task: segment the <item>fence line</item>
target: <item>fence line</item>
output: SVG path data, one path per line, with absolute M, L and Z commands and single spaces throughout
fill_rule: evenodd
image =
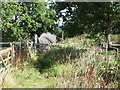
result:
M 0 44 L 20 44 L 22 42 L 0 42 Z

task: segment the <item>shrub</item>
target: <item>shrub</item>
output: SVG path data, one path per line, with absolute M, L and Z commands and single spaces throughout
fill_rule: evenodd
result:
M 41 72 L 45 71 L 44 70 L 49 68 L 53 66 L 52 65 L 55 63 L 49 58 L 38 58 L 38 60 L 36 66 L 39 70 Z

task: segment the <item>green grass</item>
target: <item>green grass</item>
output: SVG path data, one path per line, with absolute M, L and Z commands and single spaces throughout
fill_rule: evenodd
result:
M 97 46 L 98 44 L 97 39 L 93 39 L 87 38 L 87 35 L 83 35 L 65 40 L 59 43 L 63 43 L 67 45 L 64 46 L 54 47 L 50 50 L 42 53 L 38 53 L 38 55 L 32 55 L 33 60 L 31 64 L 27 61 L 22 63 L 18 69 L 16 69 L 12 68 L 12 72 L 8 74 L 6 79 L 5 86 L 7 88 L 99 88 L 103 86 L 103 87 L 108 88 L 116 88 L 120 87 L 119 83 L 120 77 L 119 72 L 120 66 L 119 68 L 120 58 L 119 60 L 120 53 L 116 53 L 115 51 L 111 51 L 103 54 L 101 54 L 97 52 L 98 48 Z M 101 58 L 104 56 L 104 59 Z
M 113 44 L 120 44 L 120 34 L 116 35 L 110 35 L 110 39 Z
M 17 69 L 12 72 L 9 74 L 8 73 L 6 80 L 7 78 L 5 85 L 6 88 L 29 88 L 27 87 L 32 88 L 40 88 L 41 87 L 42 88 L 49 87 L 49 83 L 53 82 L 49 79 L 45 77 L 47 76 L 45 75 L 40 74 L 40 72 L 39 72 L 32 66 L 27 66 L 25 67 L 23 68 L 25 69 Z

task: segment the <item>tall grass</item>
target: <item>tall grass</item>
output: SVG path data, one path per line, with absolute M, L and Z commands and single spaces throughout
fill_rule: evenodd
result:
M 64 54 L 67 56 L 65 57 L 59 56 L 58 57 L 57 54 L 63 54 L 60 52 L 58 52 L 59 50 L 56 53 L 56 55 L 55 57 L 53 54 L 55 53 L 50 52 L 48 56 L 48 52 L 47 51 L 47 56 L 48 57 L 45 57 L 49 59 L 39 58 L 38 60 L 38 64 L 40 72 L 47 73 L 49 73 L 48 77 L 55 77 L 55 78 L 57 82 L 54 82 L 54 87 L 60 87 L 58 88 L 66 87 L 73 88 L 71 87 L 78 88 L 76 87 L 83 88 L 96 88 L 100 87 L 107 88 L 113 88 L 118 87 L 119 73 L 118 65 L 119 63 L 115 53 L 114 52 L 110 52 L 105 55 L 105 59 L 103 61 L 102 56 L 102 55 L 98 53 L 96 53 L 92 50 L 87 51 L 82 54 L 79 51 L 79 55 L 76 56 L 78 57 L 71 58 L 70 55 L 72 54 Z M 50 60 L 49 64 L 43 64 L 44 60 L 46 60 L 45 62 Z M 48 66 L 51 62 L 53 65 Z M 43 68 L 46 66 L 48 68 Z M 61 61 L 63 62 L 62 63 L 60 62 L 58 61 Z M 51 56 L 52 54 L 53 56 L 52 58 Z M 67 60 L 63 61 L 65 59 Z M 46 56 L 46 54 L 44 55 Z M 62 69 L 59 69 L 60 68 Z
M 27 62 L 22 64 L 21 63 L 21 67 L 10 74 L 11 78 L 16 84 L 8 83 L 11 81 L 7 80 L 6 85 L 6 87 L 37 87 L 42 88 L 46 87 L 51 88 L 120 88 L 119 82 L 120 76 L 119 72 L 120 66 L 119 67 L 120 59 L 119 60 L 120 53 L 116 53 L 115 51 L 110 51 L 106 53 L 98 53 L 98 49 L 96 39 L 90 39 L 86 37 L 88 35 L 83 35 L 77 37 L 71 38 L 61 42 L 59 43 L 65 43 L 66 45 L 67 46 L 62 46 L 51 48 L 50 50 L 36 56 L 35 56 L 34 60 L 31 64 Z

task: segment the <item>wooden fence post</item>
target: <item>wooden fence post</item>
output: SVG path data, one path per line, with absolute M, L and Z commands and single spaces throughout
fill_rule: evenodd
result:
M 64 31 L 62 31 L 62 40 L 64 40 Z
M 10 43 L 12 49 L 11 52 L 11 62 L 14 66 L 15 64 L 15 54 L 14 47 L 14 43 Z

